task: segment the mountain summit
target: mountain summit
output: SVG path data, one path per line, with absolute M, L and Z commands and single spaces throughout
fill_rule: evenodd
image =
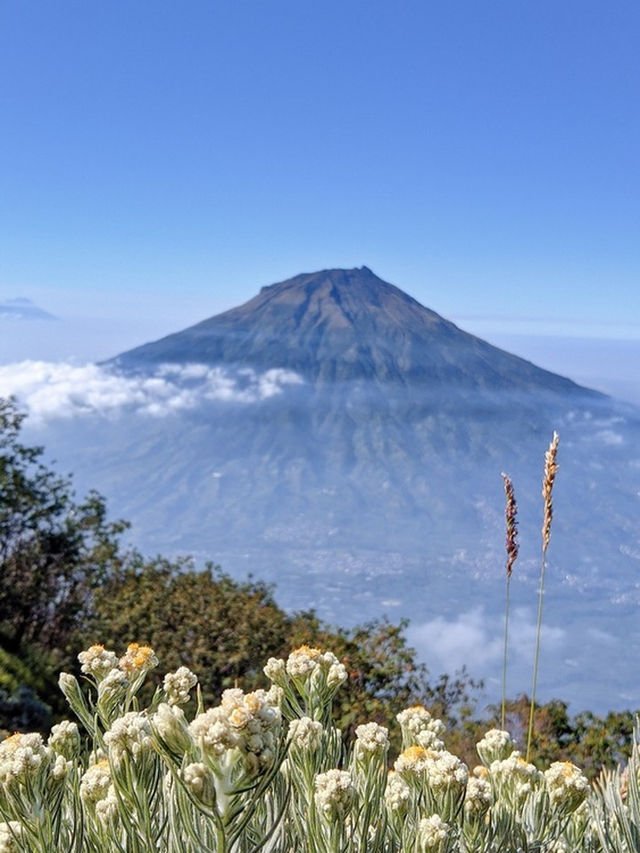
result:
M 258 295 L 246 303 L 182 331 L 124 353 L 115 360 L 119 367 L 143 369 L 162 363 L 199 363 L 249 366 L 256 369 L 285 368 L 295 371 L 311 382 L 370 380 L 400 384 L 529 391 L 540 390 L 564 393 L 586 392 L 574 383 L 509 354 L 461 330 L 396 287 L 384 281 L 367 268 L 335 269 L 297 275 L 291 279 L 262 288 Z

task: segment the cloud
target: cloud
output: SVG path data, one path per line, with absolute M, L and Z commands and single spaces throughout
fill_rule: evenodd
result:
M 494 618 L 488 618 L 481 606 L 462 613 L 452 619 L 439 616 L 429 621 L 412 626 L 408 629 L 408 639 L 433 670 L 439 669 L 450 672 L 466 666 L 473 672 L 483 671 L 500 662 L 503 652 L 503 626 Z M 536 627 L 533 615 L 527 608 L 516 608 L 510 621 L 510 655 L 529 662 L 533 655 Z M 541 646 L 546 650 L 557 651 L 564 642 L 566 630 L 544 624 L 542 629 Z
M 606 429 L 600 431 L 595 434 L 595 438 L 599 440 L 604 444 L 610 446 L 618 446 L 623 444 L 624 440 L 622 435 L 610 429 Z
M 212 367 L 200 364 L 162 365 L 151 374 L 125 375 L 95 364 L 77 364 L 66 362 L 25 361 L 0 366 L 0 396 L 15 395 L 35 421 L 91 414 L 115 414 L 125 409 L 161 417 L 172 412 L 194 408 L 206 401 L 219 401 L 249 404 L 281 394 L 287 386 L 303 383 L 302 377 L 292 371 L 277 368 L 258 373 L 251 369 L 232 372 L 220 367 Z

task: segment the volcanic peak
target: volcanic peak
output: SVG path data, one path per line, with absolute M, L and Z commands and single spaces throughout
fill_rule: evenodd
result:
M 563 393 L 589 393 L 569 380 L 543 370 L 466 333 L 395 286 L 384 281 L 366 267 L 350 269 L 329 269 L 297 276 L 262 288 L 258 294 L 246 303 L 165 338 L 124 353 L 115 360 L 118 367 L 140 369 L 158 364 L 195 362 L 229 366 L 248 366 L 256 369 L 285 368 L 297 371 L 309 382 L 364 381 L 449 388 L 531 391 L 535 389 Z

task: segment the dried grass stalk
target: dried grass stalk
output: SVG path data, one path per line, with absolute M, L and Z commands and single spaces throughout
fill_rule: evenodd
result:
M 558 433 L 554 431 L 551 443 L 545 455 L 545 465 L 542 489 L 542 495 L 544 503 L 544 515 L 542 529 L 542 544 L 541 567 L 539 597 L 532 687 L 530 716 L 527 743 L 527 761 L 530 755 L 534 721 L 536 688 L 537 684 L 542 616 L 545 574 L 546 570 L 546 555 L 549 543 L 553 512 L 552 491 L 558 468 L 556 460 L 559 440 Z
M 558 433 L 554 431 L 552 440 L 548 449 L 545 455 L 545 466 L 542 490 L 542 495 L 544 502 L 544 516 L 542 530 L 543 553 L 546 553 L 549 544 L 551 525 L 553 514 L 553 510 L 552 491 L 558 467 L 556 460 L 558 447 L 559 438 Z
M 506 530 L 506 552 L 507 556 L 506 567 L 506 588 L 504 644 L 502 684 L 501 723 L 501 728 L 505 730 L 506 720 L 506 687 L 509 619 L 510 603 L 510 585 L 513 566 L 518 555 L 519 547 L 517 539 L 517 506 L 512 481 L 506 474 L 502 473 L 506 498 L 505 512 Z

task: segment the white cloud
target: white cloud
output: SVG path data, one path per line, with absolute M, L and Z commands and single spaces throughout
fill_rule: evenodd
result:
M 473 673 L 483 671 L 502 660 L 503 650 L 503 624 L 498 620 L 488 618 L 481 606 L 460 614 L 452 620 L 439 616 L 425 623 L 411 626 L 408 631 L 409 640 L 432 670 L 453 671 L 466 665 Z M 509 655 L 529 662 L 533 655 L 536 627 L 532 612 L 525 608 L 516 608 L 510 620 Z M 542 630 L 541 645 L 544 649 L 555 651 L 563 644 L 566 633 L 563 629 L 544 624 Z
M 202 402 L 215 400 L 248 404 L 280 394 L 289 385 L 300 384 L 303 380 L 297 373 L 283 369 L 271 369 L 261 374 L 247 368 L 233 373 L 221 367 L 212 367 L 200 364 L 162 365 L 151 375 L 125 375 L 94 364 L 75 364 L 68 362 L 25 361 L 0 366 L 0 396 L 15 395 L 35 421 L 89 414 L 114 414 L 124 409 L 159 416 L 198 406 Z
M 595 438 L 600 440 L 604 444 L 610 446 L 618 446 L 622 444 L 624 440 L 622 435 L 610 429 L 605 429 L 595 433 Z

